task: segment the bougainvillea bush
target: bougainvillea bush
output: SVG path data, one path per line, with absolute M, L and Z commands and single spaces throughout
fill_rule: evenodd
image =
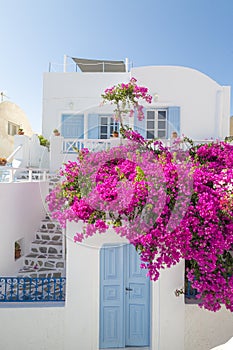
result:
M 133 76 L 128 83 L 121 83 L 106 89 L 102 95 L 103 100 L 103 104 L 109 102 L 115 105 L 114 116 L 116 120 L 120 122 L 122 128 L 124 129 L 123 117 L 128 114 L 132 118 L 136 112 L 137 119 L 141 121 L 144 117 L 143 110 L 143 105 L 138 101 L 144 101 L 148 103 L 152 103 L 152 96 L 148 93 L 148 89 L 146 87 L 140 86 L 136 84 L 137 81 Z
M 86 148 L 80 151 L 76 162 L 67 162 L 61 171 L 62 181 L 48 196 L 49 210 L 64 228 L 67 220 L 85 223 L 84 231 L 76 233 L 74 240 L 78 242 L 97 233 L 106 233 L 110 224 L 120 236 L 127 238 L 135 247 L 140 255 L 143 268 L 147 268 L 150 278 L 155 281 L 159 278 L 160 270 L 174 265 L 182 259 L 186 259 L 187 277 L 193 287 L 198 291 L 199 305 L 209 310 L 218 311 L 224 303 L 228 310 L 233 311 L 233 259 L 231 253 L 233 242 L 233 145 L 226 142 L 215 142 L 194 146 L 191 142 L 188 151 L 178 150 L 174 151 L 166 147 L 159 141 L 146 141 L 135 131 L 123 130 L 124 144 L 101 152 L 89 152 Z

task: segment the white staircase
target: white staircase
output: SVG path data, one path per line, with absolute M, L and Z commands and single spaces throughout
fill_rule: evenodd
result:
M 65 261 L 63 257 L 63 247 L 62 230 L 58 222 L 51 220 L 48 215 L 44 220 L 41 221 L 40 229 L 35 233 L 35 240 L 31 244 L 30 252 L 24 258 L 24 266 L 20 269 L 18 273 L 18 277 L 29 277 L 33 278 L 52 277 L 50 278 L 65 277 Z

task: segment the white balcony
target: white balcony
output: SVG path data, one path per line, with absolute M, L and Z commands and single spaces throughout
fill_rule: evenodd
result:
M 77 151 L 86 148 L 91 152 L 95 152 L 107 150 L 111 148 L 129 142 L 125 139 L 120 138 L 100 139 L 67 139 L 60 136 L 53 136 L 50 141 L 50 172 L 54 173 L 58 171 L 62 164 L 68 161 L 77 161 Z M 163 139 L 159 141 L 161 141 L 165 147 L 171 147 L 171 139 Z M 190 144 L 186 142 L 180 144 L 178 147 L 180 149 L 186 150 L 190 148 Z M 195 145 L 202 143 L 208 143 L 214 140 L 209 140 L 193 140 Z

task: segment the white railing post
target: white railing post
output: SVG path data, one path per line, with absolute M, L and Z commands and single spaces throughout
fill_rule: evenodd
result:
M 63 66 L 63 72 L 66 73 L 67 61 L 67 56 L 65 53 L 64 57 Z
M 31 182 L 32 182 L 32 169 L 29 169 L 29 174 L 28 181 Z
M 14 169 L 10 168 L 9 169 L 9 182 L 12 183 L 13 181 L 13 175 Z

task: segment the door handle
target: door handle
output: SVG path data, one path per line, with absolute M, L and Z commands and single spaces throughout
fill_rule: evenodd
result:
M 133 289 L 131 288 L 127 288 L 126 286 L 125 290 L 128 291 L 133 291 Z

